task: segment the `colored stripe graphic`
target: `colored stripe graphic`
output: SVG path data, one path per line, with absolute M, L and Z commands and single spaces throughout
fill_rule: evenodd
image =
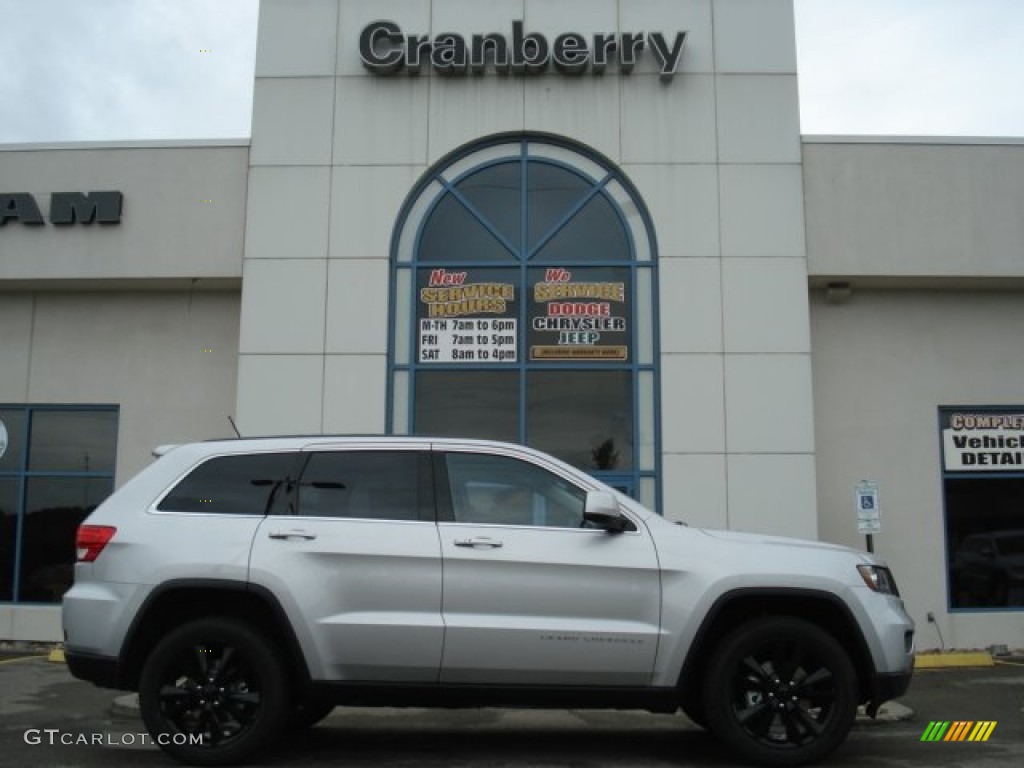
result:
M 973 741 L 978 742 L 983 742 L 989 739 L 997 725 L 997 721 L 930 721 L 923 733 L 920 740 L 924 742 L 936 742 L 940 741 L 953 742 Z
M 979 721 L 968 738 L 969 741 L 978 741 L 983 742 L 988 740 L 995 728 L 997 721 Z
M 951 726 L 944 740 L 945 741 L 963 741 L 973 723 L 972 721 L 954 721 Z

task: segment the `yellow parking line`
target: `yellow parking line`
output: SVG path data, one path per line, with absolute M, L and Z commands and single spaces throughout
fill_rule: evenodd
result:
M 9 664 L 22 661 L 34 659 L 46 658 L 46 655 L 32 655 L 30 656 L 25 656 L 12 659 L 0 660 L 0 665 L 5 664 Z

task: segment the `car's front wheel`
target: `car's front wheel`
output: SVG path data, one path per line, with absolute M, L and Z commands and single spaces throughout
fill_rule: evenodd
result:
M 290 709 L 287 679 L 273 648 L 260 634 L 245 624 L 229 619 L 209 618 L 190 622 L 169 633 L 157 644 L 144 662 L 139 685 L 139 699 L 142 718 L 152 738 L 166 753 L 183 762 L 196 765 L 223 765 L 237 763 L 253 756 L 277 738 L 287 722 Z
M 704 710 L 709 726 L 719 739 L 748 761 L 767 766 L 804 765 L 822 759 L 842 743 L 854 722 L 858 697 L 858 681 L 847 652 L 831 634 L 808 622 L 792 617 L 770 617 L 752 621 L 733 630 L 714 653 L 705 679 Z

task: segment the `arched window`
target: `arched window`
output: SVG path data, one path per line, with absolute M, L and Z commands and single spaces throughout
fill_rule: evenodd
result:
M 499 135 L 450 154 L 427 173 L 410 194 L 397 222 L 392 248 L 389 432 L 499 439 L 531 445 L 589 471 L 657 509 L 659 448 L 655 241 L 649 218 L 636 190 L 611 162 L 581 146 L 555 137 L 532 135 Z

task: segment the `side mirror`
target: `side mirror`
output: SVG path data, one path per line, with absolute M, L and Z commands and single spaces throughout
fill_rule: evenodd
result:
M 598 528 L 612 532 L 621 532 L 630 528 L 630 521 L 621 512 L 617 501 L 613 494 L 603 491 L 589 491 L 586 496 L 583 517 L 584 521 L 592 524 Z

